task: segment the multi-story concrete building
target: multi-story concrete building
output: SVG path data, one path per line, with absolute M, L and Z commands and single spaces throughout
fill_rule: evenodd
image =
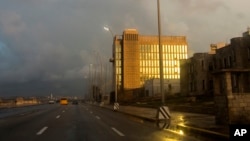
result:
M 248 31 L 244 33 L 242 37 L 232 38 L 230 44 L 223 48 L 217 50 L 215 56 L 215 60 L 216 60 L 215 64 L 216 68 L 213 74 L 214 78 L 214 91 L 215 103 L 218 110 L 216 114 L 216 119 L 217 123 L 228 124 L 250 124 L 250 89 L 249 85 L 250 81 L 250 28 Z
M 180 73 L 181 77 L 180 76 L 181 94 L 184 95 L 192 96 L 199 95 L 212 95 L 213 93 L 213 79 L 212 72 L 213 72 L 215 68 L 214 62 L 215 62 L 214 54 L 215 54 L 217 49 L 225 47 L 227 45 L 224 43 L 220 43 L 216 44 L 211 44 L 210 47 L 210 52 L 206 53 L 195 53 L 192 58 L 181 60 L 180 65 L 181 63 L 181 69 Z
M 212 91 L 217 112 L 216 113 L 216 122 L 223 124 L 250 124 L 250 86 L 249 88 L 250 80 L 250 28 L 248 31 L 244 33 L 242 37 L 238 37 L 230 39 L 230 44 L 223 46 L 210 45 L 213 53 L 209 55 L 208 53 L 195 54 L 192 58 L 182 61 L 181 70 L 181 87 L 183 94 L 187 95 L 191 95 L 208 94 L 203 92 L 207 92 Z M 206 91 L 206 84 L 204 87 L 204 83 L 213 86 Z M 205 88 L 205 91 L 200 91 L 203 89 L 196 89 L 195 87 Z M 207 81 L 203 78 L 207 77 Z M 204 66 L 204 73 L 202 70 Z
M 250 54 L 250 47 L 249 49 L 250 43 L 249 39 L 250 37 L 249 32 L 245 32 L 242 37 L 232 38 L 230 44 L 221 43 L 217 44 L 210 44 L 211 51 L 207 53 L 198 53 L 194 54 L 191 58 L 181 61 L 181 94 L 185 95 L 189 95 L 193 96 L 206 94 L 211 95 L 214 93 L 214 87 L 213 89 L 214 83 L 213 76 L 218 72 L 226 71 L 231 72 L 232 76 L 233 91 L 239 91 L 243 89 L 246 90 L 248 89 L 248 85 L 243 85 L 239 86 L 238 81 L 239 81 L 238 72 L 242 72 L 242 71 L 250 69 Z M 243 77 L 246 78 L 248 77 Z M 222 83 L 224 82 L 219 82 Z
M 181 94 L 184 95 L 194 96 L 195 95 L 212 94 L 213 86 L 213 79 L 211 75 L 211 71 L 213 70 L 212 63 L 212 55 L 207 53 L 196 53 L 190 58 L 186 60 L 182 60 L 181 63 L 181 76 L 180 80 L 181 88 Z
M 115 36 L 113 46 L 114 67 L 114 80 L 117 84 L 118 98 L 122 100 L 132 99 L 136 97 L 141 94 L 141 89 L 144 85 L 145 81 L 156 78 L 160 78 L 159 67 L 159 55 L 158 36 L 148 36 L 140 35 L 136 29 L 126 29 L 121 36 Z M 180 67 L 179 60 L 183 59 L 187 59 L 187 42 L 185 36 L 162 36 L 163 64 L 163 69 L 164 79 L 170 80 L 171 79 L 179 81 L 180 77 Z

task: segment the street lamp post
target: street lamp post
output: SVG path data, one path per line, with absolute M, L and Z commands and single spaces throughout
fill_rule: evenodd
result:
M 157 6 L 158 22 L 158 30 L 159 46 L 159 58 L 160 74 L 160 91 L 162 98 L 162 103 L 164 106 L 165 102 L 164 87 L 163 71 L 163 56 L 162 51 L 161 36 L 161 26 L 160 11 L 160 2 L 161 1 L 157 0 Z
M 91 64 L 89 64 L 89 85 L 90 83 L 89 87 L 89 91 L 90 97 L 89 97 L 92 102 L 93 99 L 93 95 L 94 91 L 93 90 L 93 81 L 92 68 L 93 65 Z
M 118 78 L 116 74 L 116 58 L 115 45 L 113 45 L 113 49 L 114 57 L 112 61 L 113 61 L 114 65 L 114 73 L 113 78 L 114 76 L 114 83 L 113 81 L 115 92 L 115 97 L 114 110 L 118 109 L 119 107 L 119 105 L 117 101 L 117 87 L 118 81 L 117 83 L 118 79 Z M 109 31 L 112 37 L 112 39 L 113 41 L 115 37 L 111 29 L 110 28 L 105 26 L 104 29 L 104 30 Z M 118 105 L 117 107 L 115 106 Z

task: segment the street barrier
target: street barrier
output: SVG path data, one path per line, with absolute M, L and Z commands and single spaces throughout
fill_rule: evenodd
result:
M 156 118 L 157 116 L 157 123 L 156 123 L 158 128 L 162 129 L 169 128 L 171 119 L 171 115 L 168 107 L 166 106 L 162 106 L 158 108 Z
M 119 103 L 115 102 L 114 105 L 114 111 L 119 110 Z

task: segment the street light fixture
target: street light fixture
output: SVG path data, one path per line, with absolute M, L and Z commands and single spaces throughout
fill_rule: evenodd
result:
M 114 35 L 112 31 L 109 27 L 105 26 L 104 25 L 104 30 L 109 31 L 111 34 L 112 38 L 114 38 Z

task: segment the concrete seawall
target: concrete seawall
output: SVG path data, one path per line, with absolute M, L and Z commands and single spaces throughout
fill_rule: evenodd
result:
M 0 99 L 0 108 L 9 108 L 20 107 L 24 106 L 37 105 L 42 103 L 36 99 L 32 98 L 34 99 L 15 98 L 17 99 Z

